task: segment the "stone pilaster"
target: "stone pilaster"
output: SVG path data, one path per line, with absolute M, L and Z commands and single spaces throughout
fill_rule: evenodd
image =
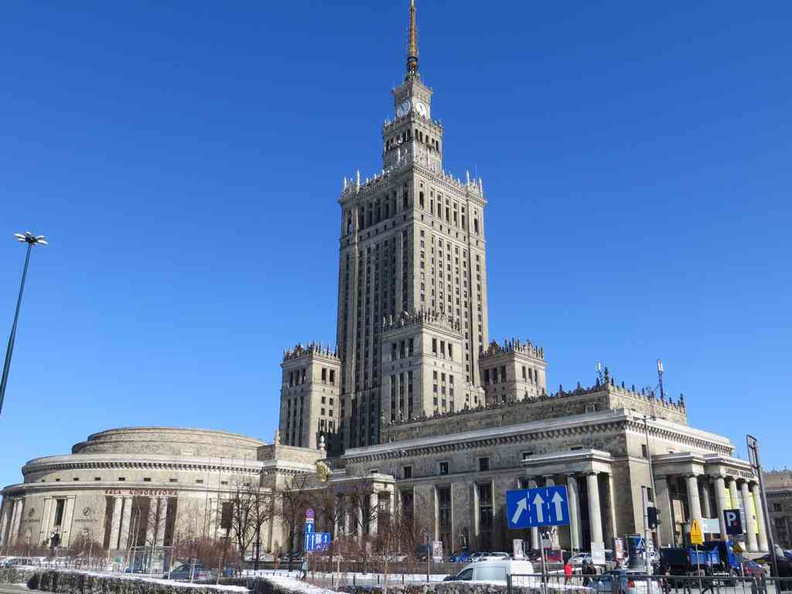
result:
M 119 496 L 113 498 L 111 525 L 110 540 L 108 548 L 111 550 L 117 550 L 119 547 L 119 537 L 121 525 L 122 514 L 123 498 Z
M 163 546 L 164 544 L 165 529 L 167 520 L 167 515 L 168 501 L 167 497 L 161 497 L 158 499 L 157 518 L 155 541 L 155 545 L 159 547 Z M 154 501 L 152 498 L 152 504 Z

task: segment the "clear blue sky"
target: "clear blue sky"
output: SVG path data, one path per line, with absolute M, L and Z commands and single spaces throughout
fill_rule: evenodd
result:
M 380 170 L 380 125 L 392 112 L 390 89 L 402 80 L 408 1 L 330 2 L 292 0 L 288 2 L 16 2 L 0 8 L 0 52 L 4 57 L 0 113 L 0 337 L 4 341 L 10 327 L 23 253 L 10 234 L 27 229 L 50 236 L 51 245 L 34 253 L 8 394 L 0 422 L 0 484 L 18 482 L 21 463 L 36 456 L 63 453 L 91 432 L 125 425 L 172 425 L 226 429 L 271 440 L 276 427 L 281 349 L 299 341 L 334 341 L 341 177 Z M 593 383 L 596 360 L 605 361 L 618 380 L 644 387 L 655 381 L 655 358 L 664 359 L 669 392 L 685 394 L 692 425 L 730 436 L 743 456 L 746 431 L 761 438 L 767 467 L 789 465 L 792 212 L 791 120 L 792 4 L 785 2 L 604 2 L 595 7 L 550 2 L 419 0 L 420 72 L 435 91 L 433 114 L 445 123 L 446 168 L 462 177 L 467 167 L 483 176 L 487 207 L 491 336 L 529 338 L 545 347 L 551 388 Z

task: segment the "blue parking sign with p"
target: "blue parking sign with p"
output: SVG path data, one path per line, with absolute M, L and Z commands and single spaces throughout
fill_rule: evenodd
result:
M 739 509 L 723 510 L 726 534 L 731 535 L 739 535 L 743 533 L 741 514 Z

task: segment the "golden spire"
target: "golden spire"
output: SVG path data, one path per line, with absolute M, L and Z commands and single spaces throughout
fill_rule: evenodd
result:
M 410 9 L 409 47 L 407 61 L 407 72 L 408 76 L 413 76 L 417 75 L 418 65 L 417 28 L 416 27 L 416 15 L 415 0 L 411 0 Z

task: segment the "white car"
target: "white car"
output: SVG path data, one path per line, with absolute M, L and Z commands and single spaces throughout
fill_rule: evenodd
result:
M 588 563 L 592 563 L 592 558 L 591 553 L 578 553 L 569 558 L 568 562 L 574 568 L 582 567 L 584 561 Z
M 486 560 L 508 560 L 512 558 L 508 553 L 504 552 L 483 552 L 474 558 L 470 558 L 472 562 L 478 562 Z
M 464 568 L 456 575 L 447 577 L 444 581 L 468 581 L 507 584 L 507 576 L 511 576 L 512 585 L 533 587 L 537 584 L 532 563 L 528 560 L 493 559 L 483 559 L 470 564 Z

